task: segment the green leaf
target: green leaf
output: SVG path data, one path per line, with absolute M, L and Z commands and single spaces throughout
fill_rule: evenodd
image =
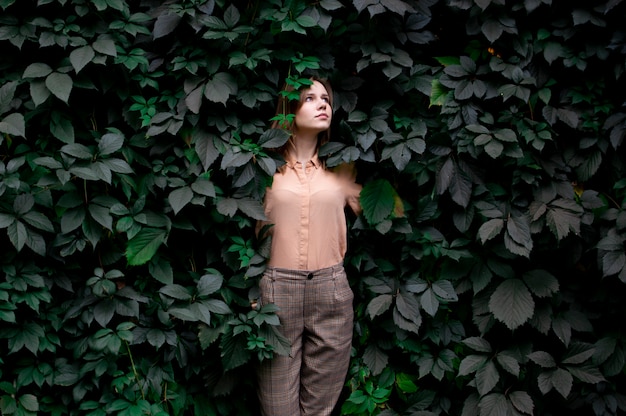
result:
M 537 364 L 544 368 L 552 368 L 556 367 L 556 362 L 552 356 L 548 353 L 543 351 L 537 351 L 528 355 L 528 358 Z
M 232 198 L 225 198 L 218 200 L 216 206 L 217 210 L 220 214 L 229 216 L 230 217 L 234 216 L 237 210 L 237 201 Z
M 399 291 L 401 292 L 396 293 L 396 308 L 401 315 L 408 320 L 416 323 L 420 323 L 421 317 L 419 309 L 420 305 L 415 295 L 409 292 Z
M 487 361 L 484 366 L 480 367 L 476 372 L 476 386 L 478 391 L 481 396 L 483 396 L 487 394 L 493 390 L 497 384 L 500 378 L 499 373 L 493 361 Z
M 291 345 L 289 340 L 285 336 L 280 333 L 279 329 L 273 326 L 264 326 L 259 329 L 259 336 L 265 338 L 266 344 L 272 346 L 275 353 L 284 356 L 288 356 L 291 352 Z
M 80 72 L 86 65 L 94 59 L 95 55 L 94 49 L 90 45 L 86 45 L 73 50 L 70 54 L 69 58 L 72 65 L 76 73 Z
M 176 214 L 190 202 L 193 198 L 193 192 L 190 186 L 184 186 L 173 191 L 169 194 L 168 199 L 169 202 L 174 211 L 174 214 Z
M 165 259 L 161 257 L 153 257 L 149 264 L 149 269 L 150 275 L 160 282 L 167 285 L 173 283 L 173 269 L 171 263 Z
M 462 343 L 466 345 L 476 351 L 488 353 L 492 352 L 492 348 L 489 342 L 483 338 L 475 337 L 470 337 L 463 340 Z
M 113 219 L 110 214 L 110 210 L 108 207 L 104 207 L 96 204 L 90 204 L 88 207 L 88 211 L 91 217 L 99 224 L 111 231 L 113 230 Z
M 369 344 L 366 348 L 363 354 L 363 360 L 364 364 L 368 366 L 371 371 L 373 375 L 377 375 L 381 373 L 387 366 L 388 362 L 388 355 L 379 348 L 374 344 Z
M 130 174 L 134 173 L 133 169 L 130 166 L 127 162 L 121 159 L 115 158 L 108 158 L 96 163 L 102 167 L 117 173 Z M 110 183 L 110 179 L 109 181 L 106 183 Z
M 546 216 L 547 223 L 554 235 L 560 240 L 564 238 L 572 231 L 577 234 L 580 233 L 580 229 L 582 213 L 582 208 L 572 200 L 563 198 L 560 198 L 549 204 L 548 210 Z
M 57 72 L 54 72 L 46 77 L 45 84 L 52 94 L 67 104 L 72 90 L 73 85 L 73 81 L 69 75 Z
M 220 289 L 223 283 L 223 276 L 216 274 L 204 274 L 200 279 L 197 284 L 198 296 L 207 296 L 214 293 Z
M 238 93 L 238 86 L 235 79 L 231 74 L 223 72 L 218 73 L 206 84 L 204 94 L 207 99 L 214 102 L 225 104 L 230 96 Z
M 432 283 L 432 288 L 434 293 L 440 298 L 444 300 L 451 301 L 457 301 L 458 297 L 455 290 L 453 285 L 450 281 L 446 280 L 438 280 Z
M 492 43 L 499 39 L 504 31 L 503 25 L 498 21 L 492 18 L 488 19 L 482 24 L 481 29 L 482 32 L 490 43 Z
M 284 129 L 275 128 L 264 131 L 259 140 L 258 144 L 264 148 L 275 149 L 279 148 L 285 144 L 288 140 L 291 135 L 290 132 Z
M 511 414 L 509 410 L 508 403 L 505 396 L 500 393 L 492 393 L 480 398 L 478 405 L 480 412 L 480 416 L 499 416 Z
M 502 368 L 514 376 L 518 377 L 520 372 L 520 364 L 517 358 L 513 356 L 505 351 L 496 354 L 496 359 Z
M 116 302 L 112 299 L 103 299 L 95 305 L 93 310 L 94 318 L 102 327 L 106 327 L 111 320 L 115 314 L 116 310 Z
M 50 125 L 50 130 L 53 136 L 65 143 L 73 143 L 75 136 L 74 127 L 71 121 L 67 118 L 57 112 L 52 112 L 52 122 Z
M 537 269 L 525 273 L 522 277 L 523 280 L 534 295 L 538 297 L 547 297 L 559 291 L 559 282 L 552 274 L 545 270 Z
M 256 220 L 266 220 L 264 208 L 261 202 L 257 200 L 250 198 L 242 198 L 236 200 L 237 205 L 238 209 L 248 216 Z
M 38 412 L 39 410 L 39 404 L 38 400 L 36 396 L 32 394 L 26 394 L 19 396 L 18 401 L 21 406 L 26 410 L 32 412 Z
M 232 312 L 228 305 L 224 301 L 217 299 L 207 299 L 209 300 L 204 300 L 200 302 L 206 306 L 210 312 L 218 314 L 226 315 L 232 313 Z
M 18 215 L 22 215 L 27 213 L 33 208 L 35 201 L 34 197 L 30 194 L 19 194 L 13 202 L 13 211 Z
M 22 218 L 25 222 L 34 227 L 40 230 L 51 232 L 54 232 L 54 227 L 52 223 L 46 216 L 39 212 L 30 211 L 23 215 Z
M 549 64 L 553 63 L 557 59 L 565 56 L 565 49 L 562 44 L 554 42 L 548 42 L 544 47 L 544 57 Z
M 4 133 L 15 136 L 25 137 L 25 122 L 23 114 L 13 113 L 5 117 L 0 121 L 0 133 Z
M 221 339 L 220 346 L 222 353 L 222 362 L 226 371 L 231 370 L 242 365 L 248 361 L 251 353 L 247 349 L 247 338 L 241 335 L 237 336 L 233 336 L 232 333 L 225 333 Z
M 392 303 L 393 297 L 387 294 L 383 294 L 376 297 L 372 299 L 369 303 L 367 307 L 367 311 L 371 319 L 387 311 L 390 307 Z
M 360 194 L 360 201 L 363 209 L 363 213 L 369 224 L 376 225 L 388 218 L 392 215 L 395 205 L 396 192 L 388 181 L 384 179 L 377 179 L 365 185 Z
M 205 171 L 207 171 L 213 163 L 219 156 L 219 152 L 215 146 L 214 141 L 214 136 L 206 133 L 198 132 L 194 135 L 196 136 L 195 143 L 195 150 L 200 160 Z
M 14 221 L 7 227 L 7 231 L 9 238 L 11 242 L 18 252 L 22 250 L 28 239 L 28 232 L 25 226 L 22 222 L 18 221 Z
M 537 379 L 538 381 L 538 386 L 541 392 L 545 395 L 554 387 L 565 399 L 569 396 L 573 383 L 573 377 L 567 370 L 559 368 L 552 371 L 545 372 L 540 374 Z
M 514 391 L 508 394 L 509 399 L 516 410 L 524 414 L 533 415 L 534 408 L 534 404 L 531 396 L 525 391 Z
M 71 143 L 73 144 L 68 144 L 61 147 L 60 151 L 71 156 L 75 157 L 79 159 L 83 159 L 90 160 L 93 156 L 91 151 L 85 146 L 81 144 L 75 143 Z
M 45 81 L 32 81 L 30 84 L 30 93 L 35 106 L 38 106 L 46 101 L 51 95 L 51 93 L 45 85 Z
M 460 363 L 458 373 L 459 376 L 465 376 L 473 373 L 477 371 L 484 366 L 488 359 L 488 357 L 484 355 L 469 355 L 463 358 Z
M 598 368 L 590 365 L 585 366 L 576 367 L 572 366 L 566 366 L 567 370 L 575 377 L 581 381 L 586 383 L 595 384 L 607 381 Z
M 159 293 L 163 294 L 171 298 L 179 300 L 189 300 L 193 297 L 191 293 L 186 287 L 176 284 L 171 284 L 162 287 L 159 291 Z
M 94 50 L 100 53 L 111 56 L 117 56 L 117 51 L 115 46 L 115 42 L 111 39 L 106 38 L 102 34 L 93 44 L 92 46 Z
M 171 307 L 167 309 L 167 312 L 174 317 L 184 321 L 197 322 L 200 318 L 199 314 L 195 310 L 191 309 L 191 305 L 184 307 Z
M 46 77 L 53 72 L 52 68 L 48 65 L 44 63 L 33 63 L 29 65 L 24 71 L 22 75 L 23 78 L 41 78 Z
M 489 310 L 493 313 L 495 318 L 504 323 L 508 328 L 512 330 L 517 328 L 526 322 L 533 316 L 534 312 L 535 304 L 528 289 L 521 279 L 507 279 L 502 282 L 491 296 L 489 302 Z
M 210 180 L 202 178 L 198 178 L 195 182 L 191 184 L 191 188 L 195 193 L 213 198 L 215 198 L 216 194 L 215 186 Z
M 98 146 L 98 153 L 101 155 L 109 155 L 116 152 L 122 148 L 124 144 L 124 138 L 122 134 L 116 133 L 105 133 L 100 139 Z
M 10 352 L 14 353 L 20 350 L 24 347 L 34 354 L 37 355 L 39 351 L 40 339 L 44 337 L 45 333 L 42 327 L 36 323 L 30 322 L 22 325 L 21 328 L 16 331 L 9 341 Z
M 167 10 L 159 15 L 156 20 L 154 24 L 153 31 L 153 39 L 157 39 L 166 36 L 174 31 L 176 27 L 177 27 L 181 20 L 181 16 L 171 11 Z
M 86 215 L 86 210 L 82 207 L 79 208 L 66 210 L 61 218 L 61 231 L 64 233 L 68 233 L 80 227 L 83 223 Z
M 126 249 L 126 257 L 129 265 L 142 265 L 149 261 L 156 253 L 158 249 L 166 240 L 167 234 L 164 230 L 152 228 L 143 228 L 137 235 L 128 241 Z
M 422 294 L 420 298 L 420 303 L 423 309 L 430 315 L 434 317 L 436 314 L 439 307 L 439 301 L 435 295 L 435 294 L 431 288 L 427 288 Z

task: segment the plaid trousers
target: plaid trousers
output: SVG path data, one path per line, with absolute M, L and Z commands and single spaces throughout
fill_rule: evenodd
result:
M 330 415 L 342 391 L 349 364 L 353 326 L 353 293 L 350 287 L 342 264 L 314 271 L 292 270 L 268 268 L 260 282 L 260 300 L 263 304 L 274 303 L 280 308 L 278 315 L 281 322 L 280 330 L 291 342 L 291 356 L 276 356 L 271 360 L 262 361 L 257 372 L 259 397 L 262 416 L 319 416 Z

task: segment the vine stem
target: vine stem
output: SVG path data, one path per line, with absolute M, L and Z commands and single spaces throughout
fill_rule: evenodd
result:
M 139 377 L 134 361 L 132 353 L 130 349 L 130 347 L 127 341 L 124 341 L 124 342 L 126 346 L 131 364 L 132 370 L 137 384 L 140 388 L 142 399 L 145 400 L 145 395 L 142 387 L 141 386 Z

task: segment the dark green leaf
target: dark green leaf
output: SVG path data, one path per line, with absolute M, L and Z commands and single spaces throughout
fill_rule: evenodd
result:
M 510 413 L 509 410 L 508 403 L 504 394 L 498 393 L 492 393 L 482 397 L 481 396 L 478 406 L 480 410 L 480 416 L 498 416 L 507 415 Z
M 144 264 L 150 260 L 155 254 L 159 247 L 165 242 L 167 233 L 164 230 L 152 228 L 143 228 L 137 235 L 128 241 L 126 249 L 126 255 L 129 265 L 139 265 Z
M 229 97 L 229 96 L 237 93 L 238 89 L 236 81 L 232 75 L 227 73 L 222 72 L 215 75 L 211 80 L 207 82 L 204 93 L 205 97 L 211 101 L 225 104 Z
M 94 49 L 90 45 L 86 45 L 75 49 L 71 52 L 69 57 L 72 65 L 76 73 L 80 72 L 86 65 L 94 59 L 95 55 Z
M 520 326 L 526 322 L 533 316 L 535 304 L 529 291 L 525 284 L 520 279 L 507 279 L 502 282 L 491 296 L 489 302 L 489 309 L 494 315 L 494 317 L 502 322 L 511 330 Z
M 115 313 L 116 308 L 115 301 L 111 299 L 103 299 L 95 305 L 94 310 L 94 318 L 102 327 L 106 327 L 113 317 Z
M 532 399 L 530 395 L 525 391 L 514 391 L 508 394 L 509 399 L 516 410 L 524 414 L 532 415 L 534 410 L 534 404 Z
M 60 151 L 68 155 L 81 159 L 90 160 L 93 156 L 92 152 L 86 146 L 76 143 L 71 143 L 73 144 L 68 144 L 61 147 Z
M 277 128 L 275 129 L 269 129 L 264 132 L 259 139 L 258 144 L 265 148 L 275 149 L 279 148 L 285 144 L 288 140 L 291 135 L 290 132 L 284 129 Z
M 476 383 L 477 389 L 480 395 L 483 396 L 492 391 L 495 387 L 500 379 L 499 373 L 493 361 L 487 361 L 484 366 L 477 369 L 476 374 Z
M 160 257 L 156 257 L 158 258 L 153 258 L 149 265 L 150 275 L 160 282 L 167 285 L 173 283 L 173 269 L 170 263 Z
M 191 292 L 183 286 L 176 284 L 171 284 L 162 287 L 158 292 L 162 294 L 174 299 L 181 300 L 191 300 L 192 296 Z
M 219 152 L 216 148 L 214 142 L 214 136 L 212 135 L 201 133 L 197 133 L 195 141 L 195 149 L 205 171 L 209 169 L 210 167 L 217 158 L 219 156 Z
M 462 342 L 469 347 L 476 351 L 481 352 L 489 353 L 493 350 L 490 344 L 487 340 L 477 337 L 470 337 L 463 340 Z
M 519 377 L 520 369 L 520 362 L 516 358 L 504 351 L 497 354 L 496 359 L 502 368 L 514 376 Z
M 559 290 L 559 284 L 557 279 L 552 274 L 545 270 L 532 270 L 524 274 L 522 278 L 533 294 L 539 297 L 547 297 Z
M 124 138 L 121 134 L 117 133 L 105 133 L 100 139 L 98 146 L 98 153 L 101 155 L 109 155 L 119 150 L 123 147 L 124 143 Z
M 94 220 L 107 229 L 111 231 L 113 230 L 113 219 L 110 213 L 110 209 L 96 204 L 90 204 L 88 207 L 89 214 Z
M 22 75 L 23 78 L 42 78 L 47 76 L 53 72 L 52 68 L 48 65 L 44 63 L 32 63 L 25 69 Z
M 365 217 L 370 224 L 375 225 L 381 222 L 392 214 L 395 204 L 395 191 L 389 182 L 383 179 L 379 179 L 365 185 L 360 195 L 361 203 Z
M 223 280 L 222 276 L 215 274 L 207 274 L 202 276 L 198 282 L 197 288 L 198 290 L 198 296 L 206 296 L 216 292 L 222 286 Z
M 462 359 L 460 364 L 458 372 L 459 376 L 463 376 L 471 374 L 475 372 L 480 368 L 484 366 L 488 359 L 488 357 L 484 355 L 468 355 Z
M 388 356 L 379 348 L 373 344 L 367 346 L 365 351 L 363 355 L 363 361 L 368 367 L 371 371 L 373 375 L 377 375 L 381 373 L 386 367 L 388 362 Z
M 548 353 L 543 351 L 537 351 L 528 355 L 528 358 L 537 364 L 544 368 L 552 368 L 556 367 L 556 362 L 552 356 Z
M 383 294 L 376 297 L 372 299 L 369 303 L 367 307 L 367 311 L 371 319 L 387 311 L 390 307 L 392 303 L 393 297 L 387 294 Z
M 169 194 L 168 199 L 169 202 L 174 211 L 174 214 L 176 214 L 186 206 L 191 201 L 193 197 L 193 192 L 190 186 L 185 186 L 180 188 L 176 189 Z
M 181 19 L 181 17 L 175 13 L 170 11 L 165 12 L 160 14 L 156 20 L 154 25 L 153 32 L 153 38 L 156 39 L 163 37 L 173 32 L 178 25 Z
M 25 137 L 25 122 L 23 114 L 13 113 L 3 118 L 0 122 L 0 133 L 4 133 L 12 135 L 17 136 Z
M 73 81 L 69 75 L 62 73 L 54 72 L 46 77 L 45 84 L 52 94 L 61 100 L 67 103 L 71 92 L 73 87 Z

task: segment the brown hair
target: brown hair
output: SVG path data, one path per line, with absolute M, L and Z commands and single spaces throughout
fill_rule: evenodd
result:
M 291 99 L 287 95 L 280 94 L 278 100 L 275 115 L 282 115 L 295 114 L 302 104 L 303 100 L 304 91 L 311 87 L 307 84 L 299 90 L 301 98 L 297 100 Z M 275 150 L 284 156 L 289 147 L 293 147 L 293 135 L 294 127 L 293 122 L 286 126 L 279 120 L 274 120 L 270 128 L 283 128 L 289 130 L 292 135 L 286 144 Z M 329 104 L 332 112 L 333 106 L 333 92 L 329 80 L 313 76 L 309 80 L 319 82 L 327 91 L 329 98 Z M 319 150 L 320 146 L 330 141 L 330 126 L 328 129 L 319 133 L 317 145 Z M 294 88 L 291 84 L 285 83 L 282 90 L 288 92 L 293 92 Z

